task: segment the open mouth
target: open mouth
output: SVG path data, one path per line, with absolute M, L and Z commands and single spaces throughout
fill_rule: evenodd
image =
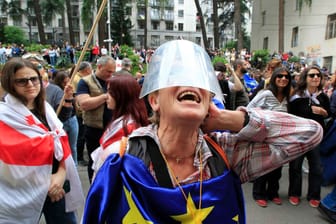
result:
M 179 94 L 178 99 L 180 102 L 185 101 L 193 101 L 199 103 L 201 102 L 199 95 L 197 93 L 190 91 L 186 91 Z

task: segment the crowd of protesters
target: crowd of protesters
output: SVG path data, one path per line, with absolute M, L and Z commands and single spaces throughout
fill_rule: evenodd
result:
M 19 46 L 15 44 L 6 48 L 0 42 L 0 64 L 6 64 L 13 58 L 29 59 L 27 55 L 36 60 L 36 73 L 41 72 L 41 84 L 45 89 L 50 85 L 62 95 L 69 91 L 73 91 L 70 95 L 68 92 L 63 106 L 71 108 L 65 119 L 58 117 L 62 122 L 69 138 L 69 145 L 75 165 L 81 165 L 88 166 L 88 173 L 90 184 L 93 180 L 94 172 L 92 154 L 96 148 L 104 146 L 110 142 L 105 136 L 113 132 L 113 142 L 119 142 L 122 136 L 127 136 L 140 125 L 133 126 L 132 122 L 137 116 L 133 110 L 131 119 L 127 118 L 128 111 L 118 111 L 118 100 L 124 100 L 119 104 L 126 107 L 125 100 L 112 89 L 113 85 L 120 85 L 125 94 L 127 89 L 120 83 L 116 84 L 110 80 L 113 76 L 126 74 L 135 78 L 141 88 L 146 74 L 141 70 L 131 73 L 132 61 L 122 54 L 118 44 L 112 46 L 111 53 L 104 47 L 94 43 L 88 51 L 89 56 L 81 63 L 77 75 L 67 68 L 56 68 L 57 60 L 63 56 L 67 57 L 73 65 L 77 63 L 76 52 L 82 50 L 80 46 L 73 46 L 66 41 L 63 46 L 52 46 L 37 54 L 27 53 L 23 45 Z M 264 109 L 284 112 L 318 121 L 327 131 L 324 121 L 332 119 L 336 116 L 335 107 L 336 70 L 334 74 L 315 62 L 309 64 L 303 59 L 298 62 L 289 62 L 293 54 L 289 53 L 274 53 L 269 56 L 269 60 L 266 66 L 262 67 L 255 66 L 251 61 L 253 54 L 246 49 L 239 51 L 227 49 L 223 51 L 213 50 L 206 51 L 211 58 L 222 57 L 228 64 L 214 63 L 214 69 L 224 97 L 222 104 L 224 109 L 236 110 L 242 107 L 252 108 L 257 107 Z M 322 201 L 320 193 L 323 179 L 322 167 L 319 156 L 319 146 L 308 152 L 290 163 L 288 198 L 292 205 L 297 206 L 301 203 L 302 173 L 302 163 L 306 157 L 308 161 L 309 189 L 307 199 L 311 207 L 317 207 L 336 222 L 336 205 L 334 208 L 332 195 Z M 281 166 L 279 168 L 255 180 L 253 188 L 253 197 L 259 206 L 266 207 L 269 200 L 278 205 L 282 205 L 282 200 L 278 194 L 281 175 Z M 134 49 L 134 53 L 139 56 L 139 67 L 150 62 L 155 49 Z M 148 117 L 152 114 L 146 97 L 140 108 L 146 108 Z M 122 121 L 117 120 L 117 115 L 124 115 L 129 126 L 126 130 Z M 307 109 L 301 113 L 297 113 L 297 107 L 302 107 L 303 104 Z M 25 85 L 34 84 L 34 80 L 30 77 L 26 81 Z M 122 59 L 121 69 L 117 68 L 116 60 Z M 56 104 L 55 111 L 61 102 L 61 97 L 58 95 Z M 32 65 L 21 62 L 22 66 L 31 69 Z M 88 156 L 82 155 L 86 144 Z M 118 129 L 113 129 L 113 123 L 118 123 Z M 76 76 L 70 84 L 71 74 Z M 2 91 L 1 97 L 3 100 L 6 93 Z M 134 84 L 130 79 L 126 82 Z M 116 133 L 121 129 L 123 133 Z M 67 192 L 62 192 L 61 197 Z M 141 117 L 147 117 L 143 113 Z M 48 189 L 50 193 L 54 189 Z M 85 161 L 86 157 L 90 161 Z

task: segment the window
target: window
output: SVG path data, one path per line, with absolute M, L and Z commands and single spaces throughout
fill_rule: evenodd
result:
M 155 23 L 153 20 L 152 25 L 152 30 L 159 30 L 160 26 L 159 22 L 155 21 Z
M 160 9 L 156 9 L 154 8 L 153 10 L 153 7 L 150 11 L 150 16 L 151 20 L 160 20 Z
M 63 21 L 60 17 L 60 19 L 58 19 L 58 27 L 63 27 Z
M 143 20 L 139 20 L 137 21 L 138 25 L 139 30 L 140 29 L 144 29 L 145 25 L 145 21 Z
M 196 44 L 201 45 L 201 37 L 196 37 L 195 40 L 196 40 Z
M 173 22 L 166 22 L 166 30 L 173 30 Z
M 329 39 L 336 38 L 336 14 L 333 14 L 328 16 L 327 27 L 326 39 Z
M 197 23 L 196 26 L 196 32 L 201 32 L 201 27 L 199 23 Z
M 323 67 L 327 68 L 330 72 L 332 69 L 332 63 L 333 57 L 331 56 L 327 56 L 329 57 L 324 57 L 323 60 Z
M 128 16 L 132 16 L 132 8 L 130 7 L 126 7 L 126 15 Z
M 151 38 L 151 46 L 154 47 L 158 47 L 160 44 L 160 36 L 158 35 L 152 35 Z
M 180 4 L 184 4 L 184 0 L 179 0 L 178 3 Z
M 79 17 L 79 6 L 77 5 L 72 5 L 71 9 L 71 13 L 73 17 Z
M 298 31 L 299 31 L 298 27 L 294 27 L 292 30 L 292 36 L 291 47 L 297 47 L 298 45 Z
M 16 17 L 13 21 L 14 26 L 21 26 L 22 22 L 22 16 L 20 15 L 18 16 L 16 16 Z
M 184 17 L 184 10 L 178 10 L 178 17 Z
M 165 41 L 169 41 L 174 40 L 174 37 L 172 36 L 165 36 Z
M 263 49 L 268 49 L 268 37 L 265 37 L 263 40 Z
M 260 25 L 264 26 L 265 25 L 266 17 L 266 11 L 263 11 L 262 14 L 262 24 Z
M 72 19 L 72 22 L 73 28 L 78 30 L 79 28 L 80 30 L 80 25 L 79 18 L 74 18 L 76 19 Z
M 178 31 L 183 31 L 183 23 L 178 23 Z

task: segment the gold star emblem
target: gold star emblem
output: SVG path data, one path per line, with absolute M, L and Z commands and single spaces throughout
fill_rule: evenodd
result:
M 201 224 L 203 220 L 205 220 L 214 207 L 215 206 L 213 206 L 206 208 L 201 208 L 197 209 L 194 203 L 190 194 L 189 192 L 186 206 L 187 210 L 188 211 L 184 214 L 174 216 L 170 216 L 174 219 L 181 222 L 183 224 Z
M 124 217 L 122 221 L 123 224 L 135 223 L 140 224 L 152 224 L 153 222 L 146 220 L 145 219 L 140 212 L 132 198 L 132 192 L 128 191 L 126 187 L 124 185 L 124 190 L 130 209 Z

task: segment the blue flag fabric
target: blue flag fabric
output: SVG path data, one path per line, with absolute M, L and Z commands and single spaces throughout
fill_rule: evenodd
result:
M 243 76 L 244 82 L 245 82 L 245 86 L 249 94 L 253 92 L 256 87 L 258 86 L 258 82 L 252 77 L 251 77 L 249 73 L 245 73 Z
M 239 178 L 229 170 L 224 172 L 222 175 L 202 182 L 201 207 L 199 207 L 200 199 L 200 182 L 184 185 L 182 187 L 187 199 L 183 195 L 181 190 L 177 187 L 172 189 L 159 187 L 141 159 L 128 154 L 121 157 L 117 154 L 112 154 L 106 161 L 97 174 L 88 194 L 84 211 L 83 224 L 102 223 L 208 223 L 245 224 L 245 210 L 244 206 L 243 195 Z

